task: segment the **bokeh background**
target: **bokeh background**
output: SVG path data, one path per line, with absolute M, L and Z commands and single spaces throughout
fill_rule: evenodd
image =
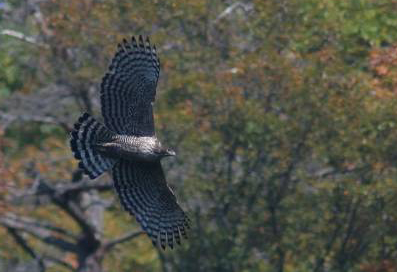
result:
M 389 272 L 397 270 L 397 0 L 313 0 L 201 1 L 32 0 L 0 0 L 0 271 L 91 271 L 248 271 L 305 272 L 338 271 Z M 174 250 L 160 250 L 154 247 L 135 221 L 121 208 L 113 191 L 109 174 L 90 182 L 79 170 L 68 145 L 69 133 L 79 115 L 85 111 L 100 117 L 99 85 L 118 43 L 123 39 L 139 34 L 148 35 L 157 46 L 161 61 L 161 72 L 155 108 L 156 131 L 160 139 L 176 150 L 178 157 L 164 160 L 167 179 L 193 222 L 187 240 Z

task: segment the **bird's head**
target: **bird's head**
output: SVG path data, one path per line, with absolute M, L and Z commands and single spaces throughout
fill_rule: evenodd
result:
M 159 156 L 161 158 L 170 156 L 174 156 L 176 155 L 175 151 L 170 148 L 165 147 L 160 144 L 155 148 L 154 152 L 158 154 L 156 155 Z
M 176 155 L 175 151 L 170 148 L 165 148 L 163 152 L 163 156 L 174 156 Z
M 170 148 L 167 147 L 162 145 L 160 142 L 161 141 L 156 140 L 156 143 L 153 150 L 157 155 L 157 156 L 161 158 L 170 156 L 174 156 L 176 155 L 175 151 Z

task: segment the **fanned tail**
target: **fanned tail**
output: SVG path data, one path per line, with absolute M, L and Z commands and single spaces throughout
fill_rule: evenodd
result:
M 96 143 L 105 141 L 111 137 L 113 133 L 87 113 L 84 113 L 78 120 L 74 126 L 71 136 L 70 145 L 76 159 L 80 160 L 79 167 L 92 179 L 94 179 L 112 167 L 116 163 L 117 159 L 110 158 L 97 151 L 94 147 Z

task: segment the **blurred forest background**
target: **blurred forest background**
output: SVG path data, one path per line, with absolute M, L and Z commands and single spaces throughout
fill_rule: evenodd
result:
M 397 270 L 397 0 L 307 0 L 207 1 L 25 0 L 0 1 L 0 271 L 80 271 L 270 271 L 282 272 L 307 271 L 338 271 L 389 272 Z M 80 172 L 69 148 L 68 135 L 77 117 L 85 110 L 100 117 L 99 85 L 120 40 L 139 34 L 149 35 L 158 48 L 162 66 L 155 108 L 157 133 L 160 139 L 176 150 L 178 156 L 164 161 L 167 178 L 192 221 L 189 239 L 176 249 L 163 251 L 155 248 L 133 219 L 119 206 L 108 174 L 92 182 Z

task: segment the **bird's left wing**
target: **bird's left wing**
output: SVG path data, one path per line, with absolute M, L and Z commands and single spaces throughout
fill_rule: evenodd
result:
M 174 242 L 180 244 L 180 236 L 186 237 L 186 228 L 189 228 L 189 220 L 178 204 L 175 196 L 167 184 L 165 178 L 160 162 L 137 162 L 121 160 L 114 166 L 112 173 L 114 181 L 114 186 L 119 196 L 121 204 L 130 214 L 134 215 L 143 228 L 152 240 L 154 244 L 160 243 L 161 247 L 165 248 L 167 244 L 173 249 Z
M 140 35 L 137 42 L 134 36 L 130 41 L 124 40 L 118 45 L 118 49 L 112 61 L 108 71 L 102 79 L 101 88 L 101 99 L 102 113 L 106 126 L 111 130 L 119 134 L 124 134 L 138 136 L 152 136 L 155 134 L 153 117 L 153 109 L 152 104 L 155 100 L 156 88 L 160 70 L 160 65 L 155 46 L 151 46 L 149 39 L 144 40 Z

